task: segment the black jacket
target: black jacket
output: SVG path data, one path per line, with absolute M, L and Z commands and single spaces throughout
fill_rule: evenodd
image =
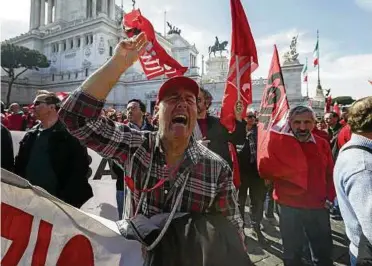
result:
M 251 178 L 260 178 L 259 176 L 257 164 L 257 160 L 256 160 L 252 163 L 250 162 L 251 156 L 251 152 L 250 143 L 248 138 L 246 134 L 243 145 L 237 145 L 237 152 L 239 164 L 240 172 L 241 176 Z M 255 144 L 257 150 L 257 127 L 253 127 L 254 133 L 253 137 L 255 141 L 256 146 Z
M 336 161 L 336 160 L 338 156 L 339 151 L 338 142 L 338 136 L 343 126 L 339 123 L 337 123 L 333 129 L 328 129 L 328 133 L 331 140 L 330 141 L 331 148 L 334 161 Z
M 14 168 L 14 156 L 12 139 L 10 131 L 2 124 L 1 125 L 1 168 L 5 169 L 11 172 L 13 172 Z
M 208 115 L 207 118 L 207 132 L 206 139 L 211 141 L 210 142 L 207 147 L 214 152 L 219 155 L 228 162 L 231 168 L 232 166 L 232 161 L 229 150 L 228 145 L 228 141 L 235 145 L 241 144 L 241 145 L 245 142 L 246 126 L 245 121 L 242 122 L 236 121 L 236 127 L 234 132 L 230 134 L 224 126 L 220 123 L 220 119 L 216 117 Z
M 92 188 L 88 182 L 89 165 L 90 161 L 88 155 L 87 148 L 81 145 L 77 139 L 68 133 L 68 132 L 59 120 L 53 128 L 49 141 L 49 152 L 51 163 L 58 180 L 57 197 L 75 207 L 79 208 L 89 199 L 93 196 Z M 15 173 L 20 176 L 26 178 L 26 170 L 27 166 L 34 142 L 35 142 L 40 125 L 36 125 L 32 130 L 28 131 L 20 143 L 19 152 L 15 159 Z

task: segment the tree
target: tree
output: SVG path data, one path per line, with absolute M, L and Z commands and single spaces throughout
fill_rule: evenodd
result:
M 38 51 L 29 49 L 25 47 L 19 46 L 14 45 L 6 42 L 6 43 L 1 44 L 1 65 L 2 69 L 6 72 L 9 78 L 8 85 L 8 90 L 6 100 L 6 106 L 8 106 L 10 102 L 10 97 L 12 89 L 12 85 L 19 76 L 25 72 L 30 69 L 37 70 L 37 71 L 41 68 L 46 68 L 50 66 L 50 64 L 46 56 L 42 54 Z M 20 72 L 16 74 L 16 70 L 24 67 Z
M 336 101 L 338 104 L 344 105 L 348 105 L 352 104 L 355 100 L 352 97 L 348 96 L 339 96 L 332 99 L 332 104 L 335 104 Z

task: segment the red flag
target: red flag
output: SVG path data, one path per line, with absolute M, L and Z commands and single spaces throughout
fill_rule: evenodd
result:
M 56 92 L 56 96 L 58 97 L 61 102 L 62 102 L 69 96 L 69 92 Z
M 274 45 L 274 52 L 268 78 L 267 85 L 264 91 L 259 113 L 257 153 L 257 160 L 260 177 L 273 180 L 280 179 L 285 180 L 301 188 L 306 189 L 307 185 L 306 179 L 307 171 L 307 166 L 306 159 L 298 142 L 293 136 L 288 126 L 287 119 L 289 108 L 283 77 L 281 70 L 277 48 Z
M 182 75 L 186 72 L 188 68 L 184 67 L 168 54 L 162 46 L 157 41 L 154 29 L 150 21 L 145 18 L 141 13 L 139 9 L 138 9 L 124 15 L 123 20 L 123 26 L 129 38 L 139 32 L 145 32 L 147 39 L 149 43 L 144 53 L 140 57 L 140 62 L 142 66 L 143 70 L 146 75 L 148 79 L 151 79 L 165 74 L 168 78 L 175 76 Z
M 324 113 L 328 113 L 331 111 L 332 97 L 330 95 L 326 98 L 325 102 L 325 106 Z
M 340 117 L 341 114 L 340 108 L 337 102 L 335 102 L 333 108 L 333 112 L 337 113 Z
M 255 44 L 246 15 L 242 6 L 240 0 L 230 0 L 231 8 L 232 25 L 231 50 L 231 55 L 229 67 L 229 72 L 225 88 L 224 97 L 222 103 L 221 114 L 220 119 L 222 124 L 231 132 L 235 130 L 235 120 L 234 107 L 238 99 L 238 90 L 243 104 L 243 116 L 245 116 L 247 107 L 252 101 L 252 93 L 251 74 L 258 66 L 258 61 L 256 48 Z M 240 77 L 238 82 L 237 77 Z

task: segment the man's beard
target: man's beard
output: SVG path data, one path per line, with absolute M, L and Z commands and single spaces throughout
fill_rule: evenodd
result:
M 300 131 L 302 130 L 296 130 L 298 131 L 294 131 L 294 134 L 297 139 L 308 140 L 310 138 L 311 134 L 312 133 L 308 130 Z

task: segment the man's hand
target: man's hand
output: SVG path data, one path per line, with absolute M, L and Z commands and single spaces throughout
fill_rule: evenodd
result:
M 123 64 L 123 65 L 126 69 L 133 65 L 138 59 L 140 54 L 143 50 L 147 44 L 147 40 L 146 36 L 144 32 L 143 32 L 138 35 L 131 38 L 120 41 L 115 48 L 114 53 L 113 59 L 116 60 L 116 59 L 120 60 L 118 62 Z
M 235 105 L 234 109 L 235 115 L 236 120 L 241 121 L 242 121 L 243 105 L 242 101 L 238 100 Z

